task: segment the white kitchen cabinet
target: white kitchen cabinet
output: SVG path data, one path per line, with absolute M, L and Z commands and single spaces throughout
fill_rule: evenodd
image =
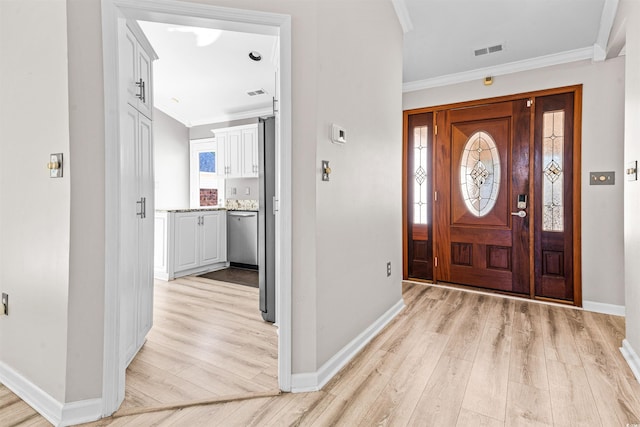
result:
M 144 37 L 137 33 L 140 31 L 137 26 L 130 24 L 123 26 L 121 37 L 121 51 L 120 72 L 123 83 L 121 87 L 124 92 L 124 99 L 131 105 L 147 117 L 152 119 L 152 90 L 151 86 L 152 76 L 152 60 L 157 59 L 152 49 Z
M 133 102 L 128 95 L 123 96 L 120 112 L 120 209 L 120 272 L 119 281 L 120 303 L 120 330 L 122 342 L 121 364 L 128 365 L 141 347 L 152 325 L 153 297 L 153 281 L 154 261 L 153 256 L 154 222 L 151 216 L 154 210 L 153 138 L 151 116 L 151 99 L 140 92 L 141 96 L 132 98 L 141 102 Z M 126 24 L 121 21 L 119 30 L 120 60 L 119 87 L 123 94 L 132 93 L 131 82 L 140 75 L 141 69 L 143 74 L 144 88 L 147 94 L 151 94 L 151 60 L 155 55 L 149 45 L 149 50 L 145 52 L 146 39 L 128 27 L 137 28 L 135 23 Z
M 122 140 L 121 163 L 127 183 L 121 189 L 122 222 L 121 227 L 121 238 L 123 255 L 122 262 L 121 291 L 123 304 L 121 313 L 124 319 L 124 325 L 136 325 L 123 329 L 126 357 L 129 362 L 142 345 L 152 323 L 153 291 L 153 245 L 154 221 L 146 215 L 153 211 L 154 201 L 152 132 L 152 122 L 129 104 L 121 120 L 121 136 Z
M 258 151 L 258 130 L 257 126 L 241 130 L 242 160 L 242 171 L 241 173 L 243 177 L 258 177 L 259 168 Z
M 226 224 L 226 210 L 196 210 L 184 212 L 156 212 L 156 233 L 154 274 L 157 279 L 169 280 L 191 274 L 202 273 L 228 267 L 227 257 Z
M 258 129 L 257 124 L 246 125 L 228 128 L 216 129 L 214 132 L 216 139 L 218 151 L 218 173 L 227 178 L 258 177 Z

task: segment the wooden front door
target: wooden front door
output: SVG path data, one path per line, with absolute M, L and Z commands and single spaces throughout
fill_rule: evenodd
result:
M 501 291 L 531 297 L 581 305 L 580 268 L 580 125 L 581 86 L 573 86 L 493 99 L 405 112 L 405 234 L 404 278 L 427 279 Z
M 405 158 L 407 162 L 405 169 L 407 186 L 406 219 L 407 252 L 405 258 L 408 277 L 427 280 L 433 280 L 432 196 L 433 174 L 432 160 L 433 144 L 433 113 L 424 113 L 410 116 L 408 120 L 408 141 Z
M 574 292 L 574 250 L 579 250 L 574 245 L 574 216 L 574 183 L 580 183 L 579 169 L 574 167 L 574 160 L 579 157 L 574 155 L 574 96 L 572 92 L 538 97 L 535 99 L 534 172 L 535 188 L 534 255 L 535 281 L 535 296 L 572 301 L 576 299 Z
M 530 223 L 529 206 L 532 196 L 529 181 L 530 137 L 530 111 L 526 99 L 437 112 L 436 160 L 434 213 L 437 266 L 436 275 L 437 280 L 523 294 L 530 294 Z

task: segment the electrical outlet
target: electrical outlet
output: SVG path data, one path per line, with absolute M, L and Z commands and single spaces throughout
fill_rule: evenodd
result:
M 8 315 L 8 294 L 4 293 L 2 293 L 0 310 L 1 310 L 0 314 L 4 315 Z
M 391 276 L 391 262 L 387 262 L 387 277 Z

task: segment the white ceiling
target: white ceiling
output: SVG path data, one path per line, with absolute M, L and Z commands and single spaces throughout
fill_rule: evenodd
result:
M 604 60 L 608 56 L 607 44 L 619 0 L 391 0 L 404 30 L 404 49 L 403 78 L 405 91 L 438 86 L 584 59 Z M 218 39 L 207 46 L 198 46 L 209 34 L 197 36 L 190 27 L 138 21 L 159 58 L 154 64 L 154 103 L 156 107 L 188 126 L 268 114 L 271 108 L 275 79 L 277 36 L 222 31 Z M 499 45 L 504 46 L 502 51 L 475 57 L 474 50 Z M 249 51 L 260 51 L 263 59 L 257 63 L 248 58 Z M 267 94 L 250 97 L 246 92 L 264 88 Z
M 470 80 L 549 65 L 589 58 L 604 59 L 607 42 L 619 0 L 392 0 L 405 31 L 403 77 L 405 91 L 448 84 L 458 81 Z M 503 44 L 503 51 L 479 56 L 474 55 L 475 49 Z
M 152 22 L 137 21 L 159 58 L 153 63 L 154 95 L 154 106 L 189 127 L 197 125 L 268 114 L 271 108 L 275 82 L 275 54 L 277 43 L 277 36 L 207 29 Z M 250 51 L 257 51 L 263 56 L 259 63 L 248 58 Z M 267 93 L 250 97 L 247 92 L 262 89 Z

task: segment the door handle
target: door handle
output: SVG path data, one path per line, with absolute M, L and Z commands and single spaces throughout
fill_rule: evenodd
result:
M 517 216 L 521 218 L 525 218 L 527 216 L 526 211 L 522 210 L 521 210 L 517 212 L 512 212 L 511 215 L 513 216 Z
M 136 204 L 140 204 L 140 213 L 139 211 L 136 215 L 140 215 L 140 219 L 142 219 L 146 218 L 146 198 L 142 196 L 140 200 L 136 202 Z

